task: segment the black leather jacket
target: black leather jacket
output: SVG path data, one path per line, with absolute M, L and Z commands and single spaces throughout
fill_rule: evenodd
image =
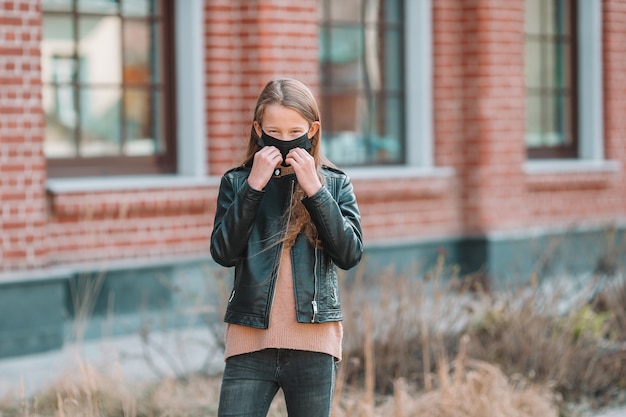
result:
M 210 249 L 213 259 L 222 266 L 230 267 L 235 266 L 234 284 L 225 315 L 226 322 L 258 328 L 267 328 L 273 299 L 282 245 L 275 243 L 283 237 L 286 223 L 283 214 L 290 206 L 296 179 L 295 174 L 272 178 L 263 191 L 254 190 L 246 183 L 251 168 L 239 167 L 225 173 L 221 180 Z M 360 216 L 352 185 L 348 177 L 339 170 L 323 166 L 324 185 L 317 193 L 302 200 L 316 227 L 323 247 L 316 249 L 301 232 L 290 251 L 296 303 L 297 321 L 303 323 L 318 323 L 343 320 L 340 306 L 336 268 L 349 269 L 357 265 L 361 258 L 363 249 Z

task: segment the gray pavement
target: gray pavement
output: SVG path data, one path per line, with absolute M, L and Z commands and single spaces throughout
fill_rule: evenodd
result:
M 626 406 L 621 407 L 602 411 L 592 415 L 595 417 L 626 417 Z
M 16 395 L 29 397 L 62 379 L 82 377 L 78 371 L 82 364 L 88 364 L 100 370 L 105 376 L 114 371 L 116 377 L 126 381 L 140 380 L 145 381 L 155 380 L 164 376 L 174 376 L 199 371 L 214 373 L 220 372 L 223 368 L 223 355 L 204 329 L 186 329 L 173 332 L 151 334 L 150 344 L 143 344 L 139 335 L 133 335 L 65 345 L 61 350 L 17 357 L 0 359 L 0 400 L 9 396 Z

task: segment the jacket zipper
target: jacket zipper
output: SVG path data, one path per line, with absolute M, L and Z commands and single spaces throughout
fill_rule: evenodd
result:
M 311 323 L 315 323 L 316 321 L 316 317 L 318 312 L 317 299 L 318 292 L 317 279 L 317 272 L 318 254 L 318 250 L 316 246 L 314 249 L 315 256 L 314 269 L 313 273 L 314 277 L 314 292 L 313 299 L 311 303 L 312 305 L 313 313 L 311 321 Z

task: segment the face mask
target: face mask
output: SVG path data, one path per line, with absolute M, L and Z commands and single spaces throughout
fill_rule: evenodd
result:
M 307 152 L 311 150 L 312 146 L 307 133 L 295 139 L 287 141 L 280 140 L 268 135 L 262 130 L 262 134 L 258 141 L 258 145 L 262 147 L 267 146 L 274 146 L 278 148 L 283 158 L 283 165 L 285 165 L 285 159 L 289 151 L 295 148 L 304 148 Z

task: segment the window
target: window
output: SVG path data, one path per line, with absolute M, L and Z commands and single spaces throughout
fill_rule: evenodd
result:
M 44 148 L 48 163 L 48 176 L 57 177 L 163 173 L 175 172 L 176 164 L 174 87 L 173 30 L 173 1 L 160 0 L 43 0 L 42 78 L 45 119 L 45 135 Z
M 577 111 L 578 107 L 577 96 L 578 77 L 577 72 L 577 0 L 525 0 L 525 51 L 526 115 L 526 142 L 529 158 L 577 158 L 579 154 L 578 145 Z
M 342 165 L 362 166 L 367 165 L 397 165 L 406 163 L 405 157 L 404 120 L 405 109 L 404 90 L 404 73 L 403 0 L 347 0 L 341 1 L 321 0 L 321 13 L 320 45 L 322 112 L 324 130 L 324 151 L 332 161 Z

